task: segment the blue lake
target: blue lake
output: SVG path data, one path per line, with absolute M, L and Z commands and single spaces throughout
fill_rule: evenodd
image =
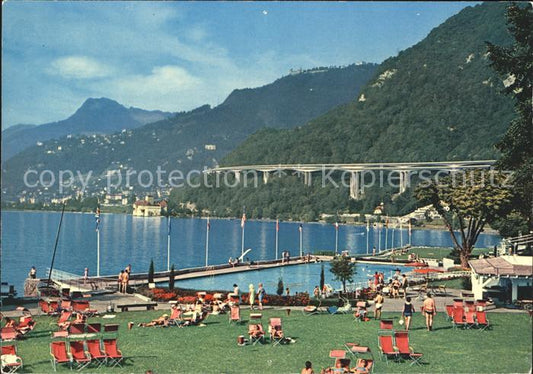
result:
M 121 214 L 101 214 L 100 241 L 101 254 L 100 275 L 117 275 L 127 264 L 131 264 L 133 272 L 147 272 L 150 260 L 154 260 L 156 271 L 167 269 L 167 218 L 144 218 Z M 50 265 L 60 214 L 55 212 L 32 212 L 2 211 L 2 230 L 1 237 L 2 253 L 1 274 L 2 282 L 13 283 L 20 295 L 23 290 L 23 283 L 31 266 L 37 266 L 38 277 L 44 277 L 46 270 Z M 96 275 L 96 242 L 95 219 L 93 214 L 65 213 L 54 268 L 82 275 L 85 267 L 89 268 L 90 275 Z M 171 261 L 178 269 L 205 265 L 206 220 L 194 218 L 171 218 Z M 211 219 L 209 242 L 209 264 L 227 263 L 229 256 L 235 258 L 241 254 L 241 232 L 240 219 Z M 275 222 L 248 220 L 245 227 L 245 248 L 253 248 L 247 256 L 250 260 L 275 259 Z M 335 246 L 335 227 L 330 224 L 303 224 L 303 248 L 305 253 L 320 250 L 333 250 Z M 367 253 L 367 232 L 364 226 L 340 225 L 338 235 L 338 248 L 354 254 Z M 369 248 L 375 247 L 390 248 L 394 236 L 394 246 L 408 243 L 407 229 L 378 230 L 371 227 L 368 236 Z M 299 223 L 281 222 L 279 232 L 279 251 L 287 250 L 295 257 L 299 252 Z M 449 232 L 435 230 L 412 230 L 412 245 L 441 246 L 452 246 Z M 493 247 L 501 238 L 496 235 L 481 234 L 476 247 Z M 296 271 L 296 266 L 280 270 L 286 272 Z M 297 271 L 304 277 L 306 266 Z M 316 283 L 316 275 L 310 275 L 312 283 Z M 246 283 L 243 278 L 241 288 Z M 302 279 L 294 283 L 303 283 Z M 247 277 L 245 272 L 240 277 Z

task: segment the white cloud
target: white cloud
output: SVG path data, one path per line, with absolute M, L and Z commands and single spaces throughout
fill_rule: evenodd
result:
M 84 56 L 77 56 L 68 56 L 59 58 L 53 61 L 48 71 L 48 73 L 62 76 L 69 79 L 85 79 L 102 78 L 108 76 L 112 73 L 112 69 L 92 58 Z

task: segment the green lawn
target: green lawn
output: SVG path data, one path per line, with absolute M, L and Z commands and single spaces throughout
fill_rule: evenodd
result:
M 424 353 L 424 367 L 409 366 L 407 362 L 386 364 L 379 360 L 377 341 L 378 321 L 354 323 L 351 315 L 325 315 L 303 316 L 300 311 L 295 311 L 287 318 L 285 311 L 264 311 L 263 322 L 266 328 L 270 316 L 282 316 L 285 334 L 295 339 L 297 343 L 274 347 L 270 344 L 239 347 L 236 343 L 237 335 L 246 335 L 247 323 L 237 326 L 228 324 L 227 315 L 210 316 L 203 327 L 140 328 L 136 326 L 131 330 L 127 330 L 127 321 L 142 322 L 161 315 L 162 311 L 118 313 L 115 319 L 109 320 L 91 319 L 95 321 L 120 323 L 119 346 L 125 356 L 131 357 L 123 368 L 101 368 L 98 372 L 144 373 L 148 368 L 157 373 L 173 372 L 186 373 L 299 373 L 306 360 L 312 361 L 315 370 L 331 365 L 333 361 L 328 356 L 330 350 L 344 347 L 343 343 L 353 341 L 369 346 L 377 360 L 374 372 L 474 373 L 503 372 L 514 373 L 529 372 L 531 365 L 531 353 L 532 324 L 527 314 L 490 313 L 489 318 L 493 327 L 491 331 L 464 330 L 453 330 L 450 323 L 446 321 L 443 313 L 437 314 L 433 332 L 425 331 L 421 313 L 415 314 L 410 339 L 415 350 Z M 49 317 L 37 317 L 38 325 L 28 338 L 18 343 L 19 354 L 24 360 L 24 372 L 51 372 L 52 367 L 49 361 L 50 323 L 55 320 Z M 383 317 L 399 318 L 399 313 L 385 313 Z M 247 319 L 248 311 L 243 311 L 243 318 Z M 57 371 L 69 371 L 65 366 Z M 94 372 L 95 368 L 84 371 Z
M 429 259 L 434 259 L 441 260 L 445 257 L 449 258 L 452 248 L 450 247 L 412 247 L 408 253 L 413 253 L 418 254 L 419 257 Z M 492 253 L 492 249 L 482 248 L 475 248 L 472 252 L 472 258 L 477 258 L 481 254 L 487 254 Z M 394 256 L 395 259 L 399 259 L 408 260 L 408 254 L 404 254 L 402 255 Z

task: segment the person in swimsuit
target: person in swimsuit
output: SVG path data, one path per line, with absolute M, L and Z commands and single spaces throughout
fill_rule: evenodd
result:
M 402 313 L 403 318 L 404 316 L 405 324 L 405 330 L 408 331 L 410 326 L 412 316 L 415 310 L 414 306 L 411 303 L 411 297 L 406 297 L 405 302 Z
M 431 331 L 432 329 L 434 315 L 437 313 L 436 309 L 435 302 L 432 297 L 431 293 L 427 293 L 427 297 L 424 301 L 423 305 L 423 309 L 426 316 L 426 326 L 428 331 Z

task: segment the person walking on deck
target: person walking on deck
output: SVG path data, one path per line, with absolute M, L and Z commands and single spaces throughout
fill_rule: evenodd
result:
M 259 308 L 261 311 L 263 308 L 263 304 L 262 304 L 264 296 L 266 295 L 266 293 L 262 283 L 259 283 L 258 285 L 258 289 L 257 293 Z
M 249 299 L 250 309 L 252 310 L 254 309 L 255 295 L 255 290 L 253 284 L 249 284 Z

